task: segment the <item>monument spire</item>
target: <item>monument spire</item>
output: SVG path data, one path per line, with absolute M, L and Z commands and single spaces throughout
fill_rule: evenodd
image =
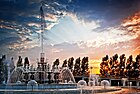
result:
M 41 53 L 45 52 L 44 51 L 43 46 L 43 37 L 44 29 L 46 26 L 45 22 L 45 18 L 43 9 L 42 5 L 44 4 L 41 4 L 40 10 L 41 22 Z

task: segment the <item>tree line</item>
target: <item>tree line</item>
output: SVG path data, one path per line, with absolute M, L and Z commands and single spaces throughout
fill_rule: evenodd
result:
M 66 67 L 70 69 L 74 76 L 88 76 L 89 74 L 89 70 L 88 57 L 84 57 L 81 59 L 80 57 L 76 59 L 75 60 L 75 64 L 74 62 L 74 58 L 72 57 L 67 60 L 66 58 L 63 62 L 61 67 L 59 64 L 60 64 L 60 60 L 58 59 L 57 59 L 53 62 L 52 69 L 52 70 L 56 68 L 54 67 L 59 67 L 63 68 Z M 29 69 L 29 64 L 30 66 L 29 62 L 28 57 L 25 57 L 24 64 L 22 62 L 22 59 L 20 55 L 19 58 L 17 62 L 17 67 L 23 66 L 24 65 L 24 69 L 27 65 Z
M 74 62 L 74 58 L 72 57 L 67 60 L 67 59 L 64 60 L 62 66 L 61 65 L 62 68 L 66 67 L 70 69 L 74 76 L 89 76 L 89 68 L 88 65 L 89 67 L 88 61 L 88 57 L 83 57 L 81 60 L 80 57 L 76 59 L 75 60 L 75 64 Z M 60 62 L 59 59 L 57 59 L 53 62 L 53 66 L 51 67 L 59 66 Z
M 108 77 L 123 78 L 131 78 L 129 79 L 133 78 L 137 79 L 140 75 L 140 54 L 136 56 L 135 60 L 134 62 L 133 57 L 131 54 L 127 59 L 126 61 L 126 57 L 125 54 L 120 55 L 120 58 L 117 53 L 116 55 L 115 53 L 115 55 L 109 58 L 109 57 L 107 54 L 106 56 L 102 58 L 102 62 L 100 64 L 100 75 L 103 77 Z

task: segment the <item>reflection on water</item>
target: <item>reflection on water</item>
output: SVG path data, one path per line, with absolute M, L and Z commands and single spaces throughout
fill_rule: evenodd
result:
M 51 89 L 52 88 L 48 89 L 50 88 L 44 89 L 46 88 L 42 89 L 29 89 L 31 90 L 27 89 L 28 90 L 24 89 L 26 90 L 16 89 L 7 89 L 3 88 L 3 90 L 1 87 L 0 91 L 0 94 L 32 94 L 30 93 L 35 94 L 41 94 L 39 93 L 43 94 L 140 94 L 140 87 L 139 89 L 129 88 L 113 87 L 107 87 L 105 90 L 102 86 L 98 86 L 92 87 L 86 86 L 81 89 L 83 90 L 82 93 L 80 92 L 80 88 L 67 88 L 57 89 L 59 88 Z M 94 87 L 94 91 L 92 91 L 93 89 Z
M 139 89 L 133 88 L 123 88 L 122 90 L 114 92 L 106 93 L 107 94 L 140 94 L 140 87 Z

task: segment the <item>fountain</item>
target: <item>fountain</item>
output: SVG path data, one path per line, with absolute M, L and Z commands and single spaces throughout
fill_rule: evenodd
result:
M 87 85 L 86 81 L 82 80 L 80 80 L 77 84 L 78 87 L 80 87 L 80 94 L 83 94 L 83 90 L 84 86 L 88 86 Z
M 37 68 L 35 68 L 28 66 L 28 69 L 25 65 L 25 67 L 19 66 L 21 67 L 16 67 L 10 74 L 9 81 L 8 79 L 8 84 L 0 86 L 0 93 L 6 92 L 9 93 L 9 92 L 16 93 L 15 91 L 25 92 L 25 94 L 30 91 L 30 93 L 36 93 L 36 92 L 40 93 L 41 92 L 39 91 L 44 92 L 44 91 L 50 94 L 57 90 L 59 93 L 63 91 L 71 94 L 76 93 L 76 94 L 80 92 L 80 94 L 86 93 L 90 94 L 88 93 L 100 92 L 104 92 L 101 88 L 101 87 L 96 85 L 98 85 L 98 76 L 96 75 L 90 75 L 88 85 L 89 85 L 88 87 L 86 81 L 82 80 L 80 80 L 76 85 L 74 77 L 71 71 L 68 67 L 64 67 L 63 69 L 59 69 L 58 67 L 53 70 L 54 71 L 46 70 L 42 71 Z M 101 83 L 102 87 L 103 85 L 107 92 L 106 86 L 108 86 L 110 85 L 108 81 L 104 81 L 104 79 Z M 41 76 L 40 77 L 44 77 L 40 79 L 45 82 L 41 83 L 40 80 L 39 76 L 41 72 L 42 73 L 44 74 Z M 50 84 L 49 82 L 50 79 Z M 109 87 L 108 89 L 110 89 Z M 46 80 L 47 79 L 49 80 Z
M 126 82 L 128 81 L 128 78 L 122 78 L 123 84 L 123 86 L 126 86 Z
M 91 94 L 95 93 L 94 92 L 95 80 L 96 79 L 89 79 L 88 85 L 91 87 L 92 87 L 92 93 Z
M 64 88 L 76 88 L 76 85 L 74 77 L 72 73 L 69 68 L 63 68 L 61 71 L 58 69 L 51 72 L 47 71 L 40 71 L 42 72 L 45 74 L 44 77 L 45 78 L 51 79 L 51 82 L 53 79 L 53 82 L 49 83 L 49 82 L 40 83 L 39 74 L 41 72 L 36 69 L 31 68 L 27 68 L 29 69 L 22 67 L 18 67 L 16 68 L 15 68 L 12 72 L 10 76 L 9 81 L 6 88 L 10 88 L 15 87 L 12 89 L 21 89 L 23 86 L 23 89 L 45 89 L 49 88 L 47 89 Z M 17 87 L 20 85 L 20 88 Z M 61 83 L 59 82 L 60 80 L 61 82 Z
M 88 83 L 89 86 L 92 87 L 92 93 L 91 94 L 95 93 L 94 92 L 95 81 L 93 80 L 92 82 L 91 79 Z
M 61 79 L 62 79 L 62 83 L 68 82 L 71 81 L 74 83 L 75 83 L 75 80 L 73 75 L 69 68 L 65 67 L 67 68 L 63 68 L 60 73 Z
M 110 86 L 110 82 L 108 80 L 104 80 L 102 81 L 101 82 L 101 86 L 105 87 L 103 88 L 106 89 L 108 85 L 109 86 Z
M 23 73 L 24 71 L 23 67 L 18 67 L 14 69 L 11 73 L 11 74 L 9 78 L 8 84 L 11 83 L 16 83 L 17 81 L 21 81 L 23 77 Z
M 91 74 L 90 74 L 89 78 L 89 82 L 92 81 L 96 82 L 95 83 L 95 86 L 98 86 L 99 84 L 99 75 Z
M 32 80 L 28 82 L 27 85 L 27 89 L 32 89 L 30 90 L 37 89 L 38 89 L 38 83 L 34 80 Z
M 95 93 L 94 92 L 95 85 L 96 86 L 100 85 L 99 84 L 98 80 L 99 78 L 99 76 L 94 74 L 90 74 L 88 85 L 91 87 L 92 87 L 92 91 L 91 94 Z

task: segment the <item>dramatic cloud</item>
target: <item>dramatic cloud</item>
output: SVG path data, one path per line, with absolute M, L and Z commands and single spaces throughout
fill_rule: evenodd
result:
M 132 54 L 135 55 L 140 52 L 140 34 L 139 29 L 140 18 L 139 20 L 140 14 L 140 1 L 138 0 L 0 0 L 0 45 L 0 55 L 5 54 L 9 56 L 13 56 L 22 55 L 23 57 L 28 56 L 33 64 L 39 56 L 40 50 L 40 32 L 41 28 L 40 11 L 39 11 L 41 4 L 43 7 L 46 25 L 44 32 L 44 50 L 49 61 L 50 64 L 54 59 L 59 58 L 62 60 L 73 56 L 76 58 L 80 56 L 80 57 L 89 56 L 91 65 L 95 64 L 96 68 L 98 68 L 101 57 L 107 54 L 112 55 L 116 53 L 120 54 L 124 53 L 128 55 Z
M 129 32 L 127 33 L 130 34 L 134 36 L 134 35 L 137 37 L 130 41 L 132 42 L 134 46 L 133 51 L 134 51 L 133 54 L 139 54 L 140 52 L 140 48 L 139 50 L 140 46 L 140 41 L 139 43 L 140 39 L 140 12 L 138 12 L 133 15 L 124 20 L 122 25 L 124 28 L 125 29 Z

